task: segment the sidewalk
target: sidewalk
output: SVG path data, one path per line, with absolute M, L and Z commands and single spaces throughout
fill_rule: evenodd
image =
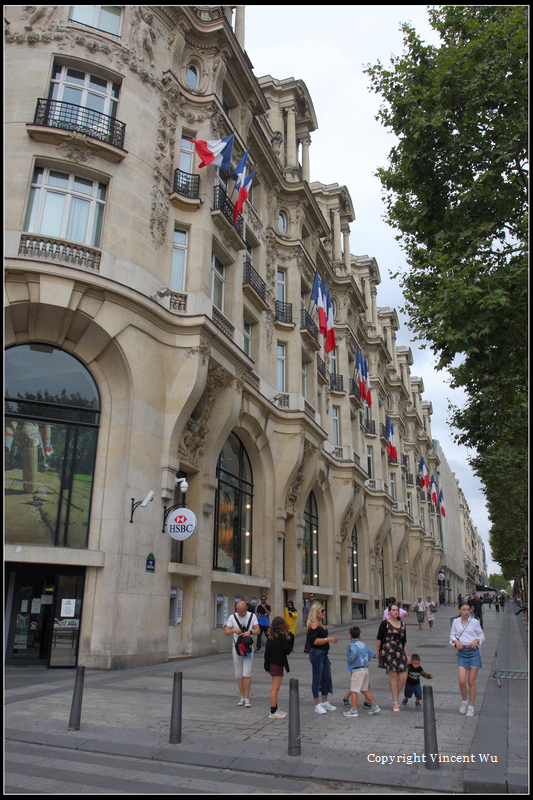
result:
M 438 767 L 430 770 L 422 761 L 424 750 L 423 712 L 411 702 L 398 713 L 393 713 L 387 675 L 373 662 L 370 667 L 370 687 L 382 711 L 377 715 L 366 715 L 360 698 L 358 719 L 344 718 L 342 699 L 350 683 L 345 661 L 349 625 L 329 629 L 340 641 L 330 649 L 336 712 L 316 715 L 311 692 L 311 667 L 303 649 L 304 637 L 298 637 L 290 659 L 291 671 L 283 680 L 278 702 L 280 709 L 288 711 L 289 679 L 298 678 L 300 706 L 301 756 L 288 756 L 288 720 L 268 720 L 271 678 L 263 671 L 262 656 L 255 655 L 250 708 L 237 707 L 237 689 L 230 652 L 117 672 L 86 671 L 80 732 L 67 731 L 76 671 L 8 667 L 5 671 L 5 723 L 7 740 L 101 753 L 268 774 L 452 793 L 527 793 L 528 787 L 528 681 L 501 680 L 501 689 L 492 675 L 496 650 L 499 669 L 528 670 L 527 633 L 523 615 L 515 616 L 511 605 L 502 615 L 490 610 L 485 617 L 482 671 L 478 672 L 476 714 L 472 719 L 461 716 L 455 650 L 448 645 L 452 608 L 440 608 L 432 632 L 426 622 L 422 633 L 412 617 L 407 620 L 408 653 L 419 653 L 423 668 L 434 675 L 432 685 L 437 729 Z M 183 672 L 182 744 L 168 744 L 174 671 Z M 362 639 L 374 650 L 379 620 L 358 622 Z

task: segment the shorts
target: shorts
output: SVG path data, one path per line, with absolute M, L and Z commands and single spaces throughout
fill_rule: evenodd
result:
M 369 673 L 368 669 L 356 669 L 351 672 L 351 676 L 350 691 L 357 693 L 364 692 L 369 690 Z
M 252 668 L 253 662 L 253 656 L 249 658 L 240 656 L 236 653 L 235 649 L 233 647 L 233 658 L 235 674 L 236 679 L 244 677 L 251 677 Z
M 407 699 L 411 698 L 414 694 L 415 698 L 420 701 L 422 700 L 422 688 L 420 683 L 412 684 L 406 683 L 404 689 L 404 697 Z
M 272 664 L 271 664 L 269 668 L 269 674 L 273 677 L 282 677 L 284 673 L 284 670 L 283 666 Z
M 458 666 L 466 668 L 477 668 L 481 669 L 482 667 L 480 652 L 479 645 L 475 650 L 464 646 L 462 650 L 458 650 Z

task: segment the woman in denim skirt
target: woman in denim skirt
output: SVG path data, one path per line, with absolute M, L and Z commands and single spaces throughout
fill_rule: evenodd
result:
M 478 620 L 471 615 L 473 610 L 469 603 L 463 602 L 459 607 L 460 616 L 453 621 L 450 636 L 450 644 L 456 647 L 458 652 L 458 669 L 459 685 L 462 701 L 458 712 L 470 717 L 474 716 L 474 705 L 476 694 L 476 681 L 478 669 L 482 668 L 480 649 L 481 644 L 485 639 L 483 630 Z

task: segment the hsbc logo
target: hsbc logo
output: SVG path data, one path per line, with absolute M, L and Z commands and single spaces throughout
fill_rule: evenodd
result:
M 179 508 L 172 516 L 167 523 L 166 528 L 168 534 L 174 539 L 179 541 L 183 541 L 191 537 L 196 530 L 197 526 L 197 518 L 192 510 L 185 508 Z

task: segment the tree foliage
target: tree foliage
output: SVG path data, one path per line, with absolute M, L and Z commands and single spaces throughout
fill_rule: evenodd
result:
M 389 155 L 389 166 L 378 171 L 386 195 L 387 221 L 398 230 L 409 268 L 400 277 L 407 311 L 415 337 L 428 344 L 438 359 L 438 368 L 449 368 L 453 386 L 465 389 L 467 400 L 464 409 L 452 409 L 458 440 L 478 451 L 471 463 L 484 484 L 492 524 L 491 543 L 494 557 L 508 570 L 524 550 L 527 526 L 527 498 L 528 228 L 528 6 L 438 6 L 429 10 L 431 26 L 440 34 L 440 46 L 425 45 L 412 27 L 403 25 L 405 55 L 393 58 L 390 69 L 379 64 L 367 67 L 372 86 L 385 100 L 377 118 L 399 138 Z

